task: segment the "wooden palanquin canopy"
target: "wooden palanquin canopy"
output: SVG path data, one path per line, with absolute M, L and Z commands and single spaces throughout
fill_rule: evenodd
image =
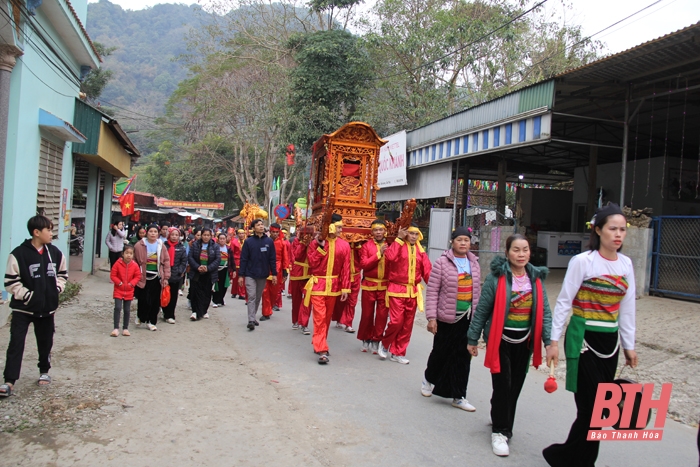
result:
M 350 242 L 366 241 L 371 235 L 371 223 L 376 217 L 376 206 L 377 178 L 380 147 L 387 143 L 381 139 L 370 125 L 363 122 L 350 122 L 331 134 L 323 135 L 312 147 L 313 156 L 312 189 L 313 193 L 312 214 L 307 224 L 320 228 L 322 215 L 327 208 L 343 217 L 343 232 L 341 237 Z

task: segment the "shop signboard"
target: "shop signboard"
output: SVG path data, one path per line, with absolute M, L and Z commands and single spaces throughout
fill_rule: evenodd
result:
M 402 131 L 384 138 L 388 142 L 380 148 L 378 172 L 378 187 L 383 188 L 407 185 L 406 162 L 406 131 Z

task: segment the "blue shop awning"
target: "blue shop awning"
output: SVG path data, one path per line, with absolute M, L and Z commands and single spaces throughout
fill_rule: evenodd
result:
M 55 136 L 63 141 L 68 141 L 76 143 L 86 143 L 87 138 L 71 124 L 48 112 L 42 109 L 39 109 L 39 127 Z

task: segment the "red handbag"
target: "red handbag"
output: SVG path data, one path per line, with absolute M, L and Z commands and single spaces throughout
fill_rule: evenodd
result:
M 170 289 L 169 285 L 164 286 L 162 289 L 160 300 L 160 303 L 161 307 L 166 307 L 170 303 L 171 297 Z

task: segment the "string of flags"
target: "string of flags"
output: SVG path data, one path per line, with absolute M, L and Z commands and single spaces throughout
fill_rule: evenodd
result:
M 469 188 L 485 191 L 497 191 L 498 187 L 498 182 L 493 181 L 473 180 L 469 179 L 468 184 Z M 506 182 L 506 192 L 514 192 L 518 187 L 523 188 L 550 189 L 551 187 L 543 184 L 525 183 L 516 183 Z M 465 180 L 460 179 L 459 186 L 463 186 Z

